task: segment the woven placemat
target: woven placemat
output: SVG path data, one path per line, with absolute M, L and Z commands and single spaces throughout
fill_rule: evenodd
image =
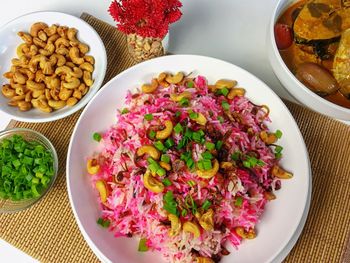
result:
M 309 151 L 313 173 L 313 191 L 312 202 L 308 219 L 301 237 L 285 262 L 350 262 L 350 254 L 345 252 L 350 229 L 350 127 L 346 125 L 315 113 L 292 103 L 286 102 L 301 130 Z M 56 148 L 59 157 L 60 167 L 57 180 L 53 188 L 43 200 L 28 210 L 14 214 L 0 215 L 0 237 L 42 262 L 98 262 L 98 260 L 89 248 L 79 231 L 69 204 L 67 193 L 65 175 L 65 163 L 68 144 L 74 125 L 80 114 L 79 112 L 69 117 L 50 123 L 34 124 L 12 121 L 9 127 L 24 127 L 33 129 L 42 133 L 50 139 Z M 113 27 L 87 14 L 83 14 L 82 18 L 94 27 L 101 37 L 106 47 L 108 56 L 108 64 L 105 82 L 133 64 L 127 53 L 124 36 Z

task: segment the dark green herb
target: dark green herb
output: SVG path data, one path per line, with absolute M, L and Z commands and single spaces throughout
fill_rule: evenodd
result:
M 170 163 L 170 159 L 169 155 L 165 154 L 162 154 L 161 159 L 161 161 L 166 163 Z
M 175 143 L 173 139 L 172 138 L 168 138 L 165 142 L 164 144 L 166 148 L 170 148 L 175 145 Z
M 187 98 L 183 98 L 179 101 L 179 105 L 183 107 L 189 106 L 189 100 Z
M 205 145 L 206 149 L 210 151 L 214 149 L 215 149 L 215 144 L 210 142 L 206 142 Z
M 209 210 L 209 206 L 210 207 L 212 203 L 208 200 L 205 200 L 205 201 L 202 206 L 202 208 L 205 212 L 208 208 Z
M 222 101 L 222 106 L 224 110 L 229 110 L 230 105 L 229 104 L 227 101 Z
M 166 178 L 162 180 L 162 183 L 165 185 L 163 186 L 168 186 L 172 185 L 172 182 L 167 178 Z
M 149 133 L 149 138 L 154 139 L 156 135 L 156 132 L 152 130 L 150 130 Z
M 156 141 L 155 143 L 154 141 L 154 145 L 159 151 L 163 151 L 165 148 L 164 144 L 160 141 Z
M 102 138 L 100 134 L 96 132 L 93 134 L 93 139 L 98 142 L 100 142 Z
M 167 192 L 163 197 L 163 204 L 164 204 L 163 208 L 168 212 L 175 215 L 179 216 L 179 212 L 177 208 L 177 203 L 174 198 L 173 193 L 172 191 L 167 191 Z
M 129 110 L 126 108 L 124 108 L 121 112 L 121 114 L 124 114 L 129 113 Z
M 241 153 L 240 151 L 238 151 L 234 152 L 231 156 L 231 159 L 235 161 L 238 161 L 240 159 Z
M 176 134 L 178 134 L 182 132 L 183 132 L 183 128 L 181 124 L 179 123 L 178 123 L 174 126 L 174 130 Z
M 100 218 L 97 220 L 97 224 L 104 228 L 108 228 L 109 227 L 111 222 L 109 221 L 111 220 Z
M 145 114 L 144 117 L 145 120 L 149 121 L 153 120 L 153 114 Z
M 240 196 L 236 197 L 236 199 L 234 205 L 237 207 L 241 207 L 243 203 L 243 198 Z
M 222 148 L 223 142 L 220 140 L 219 139 L 216 143 L 216 149 L 219 150 Z
M 138 249 L 139 252 L 145 252 L 149 250 L 148 246 L 147 245 L 147 239 L 145 238 L 141 238 L 139 242 Z
M 282 131 L 278 130 L 276 130 L 275 134 L 278 139 L 280 139 L 281 138 L 283 134 L 282 135 Z

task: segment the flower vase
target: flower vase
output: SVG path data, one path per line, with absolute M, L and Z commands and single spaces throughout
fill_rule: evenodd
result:
M 143 37 L 136 34 L 127 34 L 127 45 L 129 53 L 133 59 L 133 60 L 137 62 L 141 62 L 149 59 L 165 55 L 168 48 L 169 38 L 169 32 L 163 39 L 150 37 Z

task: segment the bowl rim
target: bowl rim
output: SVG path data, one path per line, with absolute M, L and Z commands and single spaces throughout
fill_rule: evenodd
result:
M 22 211 L 27 209 L 38 203 L 50 190 L 53 186 L 57 178 L 58 172 L 58 165 L 59 161 L 57 153 L 55 148 L 49 139 L 41 133 L 37 131 L 27 128 L 15 127 L 13 128 L 5 129 L 0 131 L 0 141 L 4 138 L 16 134 L 16 132 L 26 132 L 34 134 L 41 138 L 48 144 L 50 152 L 51 152 L 54 160 L 53 167 L 54 165 L 54 174 L 52 178 L 49 183 L 48 187 L 42 192 L 40 196 L 34 199 L 31 199 L 34 201 L 27 205 L 18 209 L 11 210 L 5 211 L 0 211 L 0 214 L 10 214 Z M 39 142 L 41 145 L 43 144 Z
M 67 111 L 61 113 L 54 116 L 46 115 L 48 116 L 43 116 L 37 119 L 34 119 L 30 117 L 20 117 L 14 114 L 4 111 L 0 106 L 0 111 L 18 121 L 28 122 L 33 123 L 38 123 L 55 121 L 64 118 L 73 114 L 78 111 L 82 108 L 94 97 L 97 92 L 101 87 L 104 80 L 107 68 L 107 55 L 105 46 L 100 36 L 94 28 L 88 23 L 79 17 L 62 12 L 56 11 L 45 10 L 43 11 L 36 11 L 24 14 L 16 17 L 4 24 L 0 28 L 0 32 L 13 23 L 19 19 L 29 16 L 45 14 L 53 15 L 51 16 L 55 17 L 64 16 L 68 18 L 83 24 L 90 30 L 92 34 L 96 36 L 98 41 L 98 44 L 101 48 L 101 66 L 99 67 L 101 71 L 100 77 L 93 84 L 89 89 L 89 92 L 82 98 L 87 98 L 81 103 L 79 103 L 67 109 Z
M 268 32 L 268 42 L 270 42 L 270 47 L 272 47 L 272 52 L 271 52 L 278 63 L 278 66 L 283 69 L 284 74 L 297 86 L 303 90 L 306 94 L 310 96 L 314 99 L 328 107 L 332 108 L 334 110 L 343 114 L 350 114 L 350 109 L 341 106 L 329 101 L 325 99 L 313 92 L 302 83 L 296 77 L 289 69 L 283 60 L 280 54 L 275 40 L 274 31 L 274 27 L 278 19 L 283 12 L 289 7 L 300 0 L 278 0 L 274 9 L 269 23 Z M 278 79 L 282 78 L 273 65 L 274 63 L 269 59 L 274 72 L 278 78 Z M 287 85 L 283 84 L 283 85 L 291 95 L 295 98 L 300 102 L 300 100 L 298 99 Z M 327 114 L 323 112 L 317 111 L 314 107 L 301 103 L 306 106 L 316 111 L 326 115 L 331 116 L 335 114 Z

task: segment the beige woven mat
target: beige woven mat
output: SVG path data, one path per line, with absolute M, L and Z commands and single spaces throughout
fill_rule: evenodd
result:
M 350 127 L 312 112 L 297 105 L 286 102 L 288 106 L 299 125 L 308 148 L 311 160 L 313 173 L 313 194 L 310 212 L 303 234 L 285 262 L 350 262 L 350 255 L 344 256 L 350 228 Z M 58 153 L 60 162 L 60 168 L 57 180 L 53 188 L 42 201 L 26 211 L 0 216 L 0 237 L 42 262 L 97 262 L 97 259 L 87 245 L 77 227 L 68 201 L 65 176 L 65 168 L 66 154 L 70 136 L 75 123 L 79 116 L 80 112 L 57 122 L 38 124 L 32 124 L 12 121 L 10 126 L 31 128 L 44 134 L 52 141 Z M 127 53 L 124 37 L 113 27 L 87 14 L 83 14 L 82 18 L 93 26 L 100 35 L 106 47 L 108 56 L 108 68 L 105 82 L 133 64 Z

